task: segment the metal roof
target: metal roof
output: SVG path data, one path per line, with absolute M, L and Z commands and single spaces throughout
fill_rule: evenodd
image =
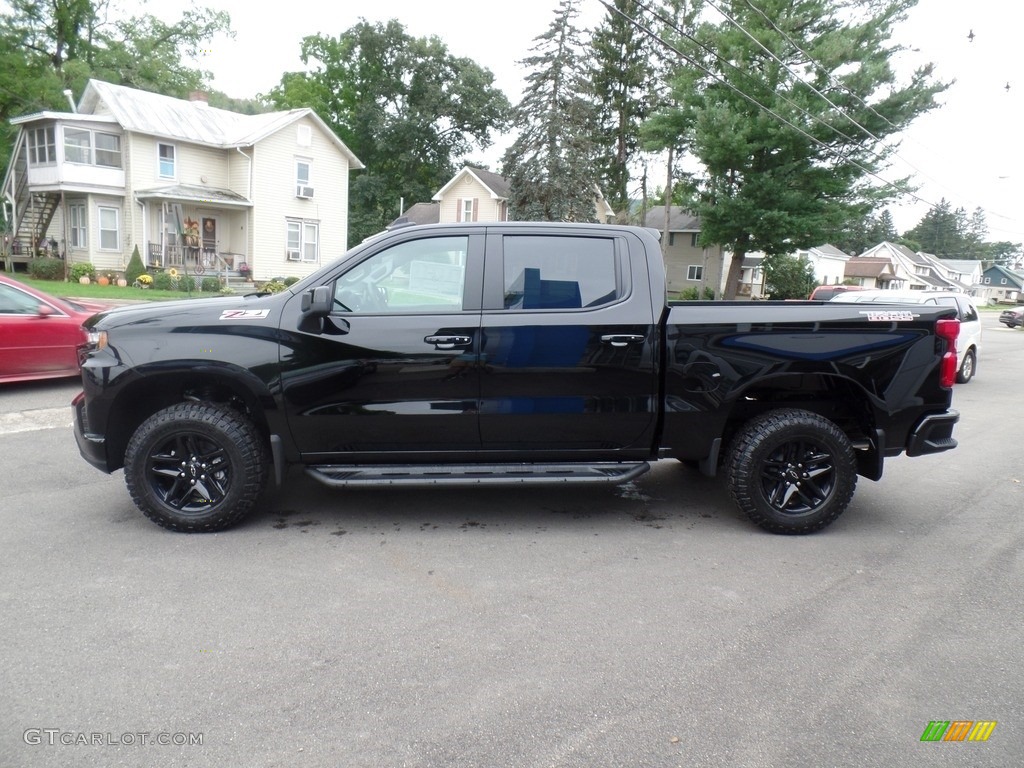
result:
M 79 102 L 78 115 L 110 115 L 127 131 L 221 148 L 248 147 L 304 117 L 310 117 L 347 157 L 353 169 L 364 168 L 362 163 L 312 109 L 305 108 L 254 115 L 246 115 L 212 107 L 202 100 L 190 101 L 91 79 Z

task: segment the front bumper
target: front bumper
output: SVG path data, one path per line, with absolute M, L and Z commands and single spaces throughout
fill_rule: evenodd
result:
M 943 413 L 924 416 L 911 433 L 905 454 L 910 457 L 943 452 L 957 447 L 957 441 L 952 437 L 953 427 L 958 422 L 960 415 L 956 409 L 950 409 Z
M 90 431 L 88 422 L 85 393 L 81 392 L 72 401 L 74 429 L 75 438 L 81 455 L 87 462 L 102 471 L 109 474 L 111 471 L 108 464 L 105 438 Z

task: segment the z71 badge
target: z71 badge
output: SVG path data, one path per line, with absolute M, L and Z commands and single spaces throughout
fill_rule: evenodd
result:
M 894 310 L 892 311 L 870 311 L 862 312 L 870 322 L 884 322 L 911 321 L 915 318 L 913 312 L 904 310 Z
M 232 310 L 223 310 L 220 316 L 219 320 L 249 320 L 266 318 L 269 314 L 269 309 L 236 309 Z

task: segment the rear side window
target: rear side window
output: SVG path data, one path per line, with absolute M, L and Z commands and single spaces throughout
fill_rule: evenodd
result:
M 617 301 L 624 293 L 616 252 L 616 242 L 613 238 L 597 237 L 511 235 L 503 237 L 504 272 L 504 308 L 511 310 L 568 309 L 597 307 Z

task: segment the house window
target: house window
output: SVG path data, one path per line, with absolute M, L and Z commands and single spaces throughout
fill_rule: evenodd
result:
M 286 224 L 287 228 L 286 237 L 286 255 L 288 261 L 317 262 L 319 255 L 319 226 L 318 222 L 294 220 L 288 220 Z
M 296 196 L 302 198 L 312 198 L 314 188 L 312 182 L 312 161 L 305 159 L 296 159 L 295 171 L 296 183 Z
M 989 277 L 984 277 L 983 282 L 986 285 L 991 283 L 991 278 Z
M 98 206 L 99 226 L 99 245 L 102 250 L 120 250 L 119 225 L 119 212 L 118 208 Z
M 476 199 L 461 199 L 459 203 L 459 216 L 458 220 L 462 222 L 474 221 L 474 212 L 476 205 Z
M 687 268 L 687 281 L 699 281 L 703 279 L 703 265 L 689 265 Z
M 64 128 L 64 144 L 65 160 L 69 162 L 85 164 L 91 164 L 91 137 L 89 131 L 69 128 Z
M 691 233 L 691 247 L 695 248 L 699 247 L 698 246 L 699 233 Z
M 174 145 L 160 143 L 158 146 L 158 173 L 161 178 L 173 179 L 176 178 L 176 149 Z
M 1005 278 L 1001 278 L 1000 280 L 1000 284 L 1004 285 L 1007 284 L 1007 279 Z
M 84 202 L 79 202 L 70 204 L 69 209 L 70 227 L 71 247 L 83 249 L 87 247 L 87 225 L 86 206 Z
M 85 129 L 65 127 L 63 131 L 64 139 L 64 157 L 67 162 L 117 168 L 122 168 L 121 158 L 120 135 L 92 131 Z
M 27 132 L 29 165 L 37 165 L 52 164 L 56 162 L 55 136 L 55 130 L 53 126 L 31 129 Z
M 94 133 L 95 151 L 95 161 L 96 165 L 114 168 L 121 168 L 120 136 L 112 134 L 102 133 Z
M 675 245 L 675 233 L 670 231 L 669 235 L 669 239 L 668 243 L 669 247 L 671 247 Z

